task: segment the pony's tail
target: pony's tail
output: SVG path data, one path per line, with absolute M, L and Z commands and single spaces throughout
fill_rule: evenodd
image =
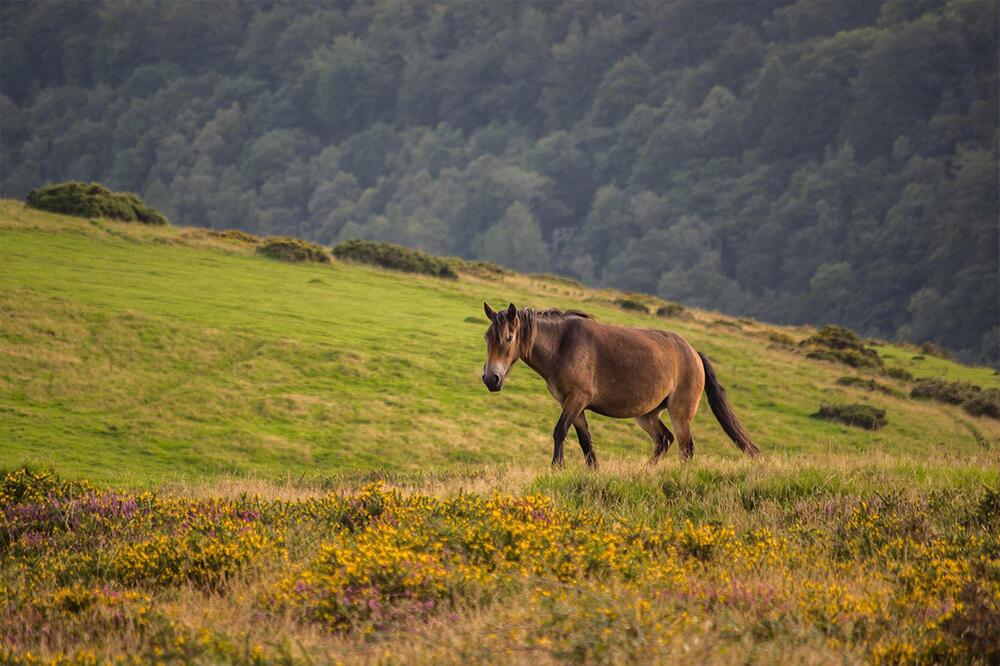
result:
M 706 356 L 699 352 L 698 354 L 703 363 L 706 382 L 706 390 L 710 407 L 715 416 L 728 436 L 733 440 L 737 447 L 749 456 L 753 457 L 761 452 L 753 442 L 749 434 L 740 423 L 728 402 L 725 391 L 719 383 L 713 368 Z

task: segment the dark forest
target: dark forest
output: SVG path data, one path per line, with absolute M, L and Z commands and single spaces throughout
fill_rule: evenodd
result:
M 592 284 L 652 293 L 688 304 L 785 323 L 845 324 L 867 335 L 946 345 L 964 360 L 997 364 L 1000 339 L 998 204 L 998 22 L 996 1 L 901 2 L 589 3 L 323 3 L 171 2 L 3 3 L 0 7 L 0 159 L 2 196 L 19 198 L 43 183 L 79 179 L 138 193 L 177 223 L 299 236 L 327 244 L 354 238 L 389 240 L 439 254 L 494 260 L 520 270 L 562 273 Z

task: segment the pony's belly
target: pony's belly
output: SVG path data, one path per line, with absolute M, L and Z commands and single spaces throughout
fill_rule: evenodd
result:
M 642 415 L 642 412 L 636 412 L 633 410 L 628 410 L 616 409 L 601 405 L 590 405 L 587 409 L 597 414 L 613 418 L 634 418 Z
M 656 410 L 673 390 L 673 384 L 670 380 L 670 374 L 651 361 L 642 369 L 633 369 L 625 373 L 607 374 L 598 377 L 597 388 L 591 407 L 592 411 L 616 418 L 632 418 L 644 415 Z
M 666 393 L 658 391 L 647 393 L 641 396 L 630 395 L 617 397 L 604 397 L 595 401 L 589 405 L 588 409 L 596 413 L 614 418 L 633 418 L 644 415 L 656 410 L 666 400 Z

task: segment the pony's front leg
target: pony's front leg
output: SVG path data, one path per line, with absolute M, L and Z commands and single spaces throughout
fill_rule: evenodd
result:
M 564 464 L 564 443 L 569 428 L 578 418 L 582 413 L 588 402 L 586 398 L 580 395 L 570 395 L 563 402 L 562 414 L 557 422 L 553 432 L 554 447 L 553 451 L 552 466 L 561 468 Z

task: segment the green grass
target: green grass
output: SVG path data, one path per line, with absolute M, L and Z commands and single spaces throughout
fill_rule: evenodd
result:
M 1000 387 L 1000 371 L 985 367 L 966 366 L 955 362 L 921 353 L 917 347 L 898 347 L 882 345 L 873 346 L 890 366 L 903 368 L 918 378 L 925 377 L 932 377 L 955 381 L 965 381 L 984 386 Z
M 837 378 L 856 371 L 768 345 L 762 327 L 710 327 L 718 314 L 695 312 L 695 319 L 664 320 L 621 311 L 605 295 L 542 279 L 516 275 L 490 282 L 466 276 L 455 282 L 339 262 L 323 266 L 285 264 L 193 229 L 147 227 L 58 216 L 24 208 L 20 202 L 3 201 L 0 210 L 0 467 L 28 461 L 55 464 L 63 474 L 136 486 L 248 473 L 273 477 L 319 477 L 361 469 L 460 471 L 491 463 L 519 462 L 544 468 L 550 456 L 550 433 L 559 411 L 540 379 L 523 365 L 516 366 L 503 393 L 488 394 L 479 377 L 484 356 L 482 304 L 582 308 L 604 321 L 674 329 L 712 358 L 736 410 L 763 449 L 771 455 L 880 454 L 946 458 L 988 454 L 1000 444 L 1000 423 L 967 415 L 960 408 L 878 394 L 836 385 Z M 598 457 L 646 458 L 652 446 L 633 421 L 591 418 Z M 917 376 L 940 376 L 1000 387 L 1000 380 L 991 369 L 966 367 L 942 359 L 906 360 L 917 354 L 901 347 L 878 347 L 889 365 L 903 365 Z M 874 434 L 810 418 L 822 402 L 863 402 L 888 410 L 889 425 Z M 704 403 L 695 422 L 696 452 L 733 460 L 739 457 Z M 569 465 L 583 465 L 573 441 L 567 443 Z M 680 466 L 673 452 L 664 466 Z M 783 329 L 799 340 L 803 330 Z

